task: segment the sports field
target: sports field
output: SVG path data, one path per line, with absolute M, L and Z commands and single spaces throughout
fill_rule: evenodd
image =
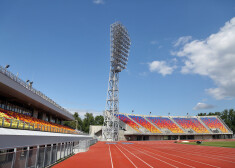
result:
M 185 144 L 194 145 L 209 146 L 224 147 L 235 148 L 235 141 L 216 141 L 212 142 L 208 141 L 203 141 L 202 144 L 197 144 L 196 142 L 182 143 Z
M 64 168 L 68 167 L 71 168 L 75 167 L 88 168 L 129 168 L 136 167 L 140 168 L 151 167 L 155 167 L 164 168 L 173 167 L 177 168 L 178 167 L 182 168 L 186 167 L 197 168 L 231 168 L 235 167 L 235 148 L 229 148 L 206 146 L 179 144 L 169 141 L 151 141 L 145 142 L 119 142 L 115 144 L 103 142 L 99 142 L 95 145 L 91 146 L 89 151 L 84 153 L 80 153 L 75 155 L 68 159 L 56 165 L 54 168 Z

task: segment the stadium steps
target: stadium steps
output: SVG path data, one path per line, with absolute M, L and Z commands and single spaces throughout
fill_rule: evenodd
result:
M 157 124 L 155 124 L 146 117 L 143 116 L 148 122 L 156 128 L 159 129 L 163 134 L 164 131 L 160 128 L 157 126 L 155 125 Z M 169 129 L 168 130 L 171 132 Z
M 151 133 L 151 132 L 138 123 L 133 119 L 130 117 L 129 118 L 129 114 L 126 114 L 126 116 L 140 127 L 140 131 L 144 133 L 148 132 Z
M 123 128 L 125 128 L 125 130 L 131 130 L 135 132 L 135 133 L 139 133 L 139 132 L 138 132 L 130 126 L 122 121 L 123 120 L 119 120 L 120 122 L 120 126 Z M 143 133 L 144 132 L 140 129 L 139 128 L 140 133 Z M 124 127 L 126 127 L 130 128 L 128 129 Z M 129 117 L 128 116 L 128 118 L 129 118 Z
M 197 117 L 198 121 L 211 133 L 213 133 L 211 129 L 202 121 L 200 117 Z
M 229 133 L 233 133 L 233 132 L 225 123 L 218 115 L 217 118 L 225 127 L 228 131 Z M 222 132 L 222 131 L 221 130 L 221 132 Z
M 178 127 L 184 131 L 184 133 L 188 133 L 188 131 L 186 130 L 175 121 L 174 120 L 173 118 L 169 117 L 168 117 L 171 121 L 177 125 Z

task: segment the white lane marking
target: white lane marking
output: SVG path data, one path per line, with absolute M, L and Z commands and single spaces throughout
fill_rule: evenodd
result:
M 213 167 L 220 168 L 220 167 L 208 164 L 203 162 L 197 161 L 183 157 L 171 154 L 157 150 L 159 152 L 164 153 L 168 155 L 171 155 L 176 157 L 183 158 L 183 159 L 188 160 L 199 163 L 207 165 Z M 153 146 L 153 148 L 154 148 L 154 147 Z M 156 150 L 156 149 L 155 148 L 155 150 Z
M 173 162 L 176 162 L 180 164 L 182 164 L 189 167 L 195 168 L 196 167 L 191 166 L 175 160 L 157 154 L 159 154 L 154 153 L 142 148 L 142 150 L 146 151 L 145 151 L 158 156 L 173 161 Z M 138 150 L 138 148 L 137 147 L 133 147 L 133 149 L 135 149 L 137 150 L 140 151 L 140 150 Z M 141 152 L 144 153 L 144 152 Z M 130 146 L 129 146 L 131 148 Z M 136 148 L 137 148 L 137 149 Z M 147 155 L 147 154 L 146 154 Z M 163 162 L 164 162 L 164 161 Z
M 140 151 L 134 148 L 131 149 L 134 149 L 140 152 L 141 153 L 143 153 L 148 156 L 158 160 L 173 167 L 178 168 L 177 166 L 171 164 L 164 161 L 160 159 L 145 153 L 145 152 Z M 129 148 L 131 148 L 130 146 Z
M 112 156 L 110 148 L 110 144 L 109 147 L 109 149 L 111 162 L 112 168 L 115 167 L 113 165 Z
M 130 153 L 137 158 L 147 165 L 152 168 L 155 168 L 153 167 L 140 158 L 139 157 L 135 155 L 131 152 L 121 146 L 123 149 Z M 120 145 L 119 144 L 119 146 L 120 146 Z
M 206 155 L 207 156 L 203 155 L 203 156 L 204 158 L 208 158 L 212 159 L 219 160 L 226 162 L 235 163 L 235 162 L 231 161 L 230 161 L 223 159 L 219 158 L 221 159 L 213 157 L 209 157 Z M 202 156 L 202 155 L 194 154 L 190 153 L 186 153 L 189 155 Z M 171 148 L 171 151 L 175 151 L 180 153 L 184 153 L 186 152 L 182 152 L 177 150 L 172 150 Z M 158 149 L 160 148 L 156 148 L 154 147 L 152 148 Z
M 215 158 L 216 157 L 220 157 L 234 160 L 235 158 L 231 158 L 231 154 L 230 157 L 226 157 L 223 155 L 224 156 L 219 155 L 223 153 L 219 153 L 217 154 L 214 152 L 213 154 L 204 152 L 201 151 L 202 148 L 198 148 L 195 150 L 191 150 L 190 148 L 190 153 L 192 153 L 193 151 L 194 154 L 200 152 L 198 153 L 205 155 L 203 156 L 207 155 L 212 156 Z M 187 152 L 187 150 L 183 150 L 180 148 L 181 149 L 180 151 L 178 147 L 177 150 L 179 152 Z M 170 150 L 172 150 L 172 148 L 167 148 Z M 183 144 L 179 144 L 177 145 L 181 145 Z M 197 147 L 199 147 L 198 145 Z
M 134 167 L 139 168 L 125 155 L 127 154 L 123 153 L 121 149 L 120 149 L 115 145 L 122 153 L 134 166 Z

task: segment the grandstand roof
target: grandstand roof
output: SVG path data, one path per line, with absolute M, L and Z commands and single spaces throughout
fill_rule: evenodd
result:
M 20 103 L 30 105 L 28 106 L 33 106 L 40 109 L 47 111 L 47 112 L 64 119 L 67 120 L 72 120 L 74 119 L 72 114 L 66 110 L 49 98 L 39 91 L 38 91 L 33 88 L 28 86 L 27 83 L 22 80 L 15 75 L 0 66 L 0 94 L 12 101 Z

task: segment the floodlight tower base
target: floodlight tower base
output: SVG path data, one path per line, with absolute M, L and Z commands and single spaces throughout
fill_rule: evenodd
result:
M 118 141 L 119 122 L 118 116 L 119 112 L 119 98 L 118 100 L 119 94 L 119 90 L 118 86 L 119 82 L 119 72 L 112 70 L 111 69 L 109 76 L 109 80 L 108 93 L 106 103 L 106 109 L 104 113 L 104 125 L 102 131 L 103 136 L 102 134 L 104 140 L 109 141 Z

